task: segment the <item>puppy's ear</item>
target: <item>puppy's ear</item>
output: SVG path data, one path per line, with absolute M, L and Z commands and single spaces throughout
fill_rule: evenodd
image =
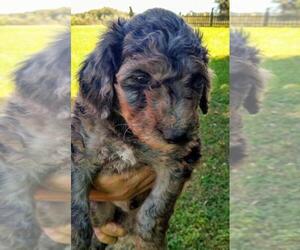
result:
M 263 95 L 265 85 L 271 76 L 271 75 L 267 70 L 260 68 L 254 71 L 253 75 L 254 81 L 255 81 L 245 99 L 244 100 L 243 105 L 246 110 L 251 114 L 255 114 L 259 112 L 261 104 L 261 100 Z
M 256 86 L 252 86 L 247 96 L 244 101 L 243 105 L 246 110 L 251 114 L 257 114 L 260 108 L 260 103 L 258 95 L 258 90 Z
M 208 70 L 208 78 L 206 82 L 203 86 L 202 94 L 200 100 L 200 104 L 199 102 L 200 110 L 201 108 L 203 114 L 207 114 L 208 110 L 209 100 L 209 96 L 210 90 L 211 80 L 213 77 L 213 71 L 209 69 Z
M 95 49 L 84 62 L 79 73 L 79 77 L 80 93 L 83 99 L 88 100 L 96 109 L 99 112 L 102 119 L 106 119 L 110 115 L 112 107 L 114 103 L 114 90 L 113 85 L 115 80 L 115 76 L 120 66 L 122 53 L 122 45 L 125 34 L 124 26 L 126 22 L 120 19 L 116 22 L 112 23 L 108 31 L 103 35 L 101 40 L 98 44 Z
M 205 85 L 203 89 L 201 98 L 200 99 L 200 109 L 202 110 L 203 114 L 207 114 L 208 110 L 208 99 L 209 91 L 206 85 Z

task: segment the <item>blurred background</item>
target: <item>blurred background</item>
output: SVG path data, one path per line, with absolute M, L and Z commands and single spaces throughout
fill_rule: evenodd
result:
M 40 1 L 28 0 L 24 1 L 18 0 L 13 0 L 11 1 L 4 1 L 0 7 L 0 35 L 1 39 L 0 46 L 0 100 L 10 95 L 14 88 L 14 85 L 12 79 L 12 74 L 18 65 L 20 63 L 34 53 L 39 51 L 59 33 L 66 29 L 70 23 L 70 0 L 50 1 L 44 0 Z
M 231 47 L 239 47 L 241 55 L 245 51 L 256 50 L 259 57 L 257 69 L 267 71 L 268 75 L 263 88 L 257 93 L 260 97 L 260 110 L 255 114 L 251 114 L 244 108 L 239 109 L 243 126 L 240 132 L 246 143 L 246 155 L 243 162 L 236 168 L 231 169 L 230 235 L 231 249 L 237 250 L 242 249 L 299 249 L 300 243 L 299 231 L 300 219 L 300 188 L 299 184 L 300 174 L 300 158 L 299 154 L 300 142 L 300 117 L 299 113 L 300 103 L 300 0 L 269 0 L 249 1 L 231 0 L 230 29 L 237 31 L 242 31 L 247 37 L 247 50 L 231 38 Z M 239 97 L 232 95 L 230 100 L 232 104 Z M 242 71 L 239 76 L 245 79 L 245 75 Z M 253 75 L 253 80 L 258 76 Z M 241 87 L 244 81 L 240 81 Z
M 70 41 L 70 1 L 31 1 L 13 0 L 11 1 L 2 1 L 0 7 L 0 174 L 0 249 L 46 249 L 52 245 L 52 249 L 67 249 L 70 238 L 70 178 Z M 61 178 L 66 185 L 65 189 L 57 187 Z M 57 228 L 62 231 L 62 235 L 54 235 Z

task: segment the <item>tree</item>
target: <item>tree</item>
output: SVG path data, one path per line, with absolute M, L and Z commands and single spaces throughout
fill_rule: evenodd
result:
M 277 3 L 279 8 L 283 14 L 293 13 L 294 12 L 300 9 L 300 0 L 273 0 L 274 3 Z
M 218 5 L 218 10 L 220 15 L 229 16 L 229 9 L 230 3 L 229 5 L 229 0 L 215 0 L 215 1 Z
M 131 6 L 129 8 L 129 16 L 130 18 L 134 16 L 134 13 Z

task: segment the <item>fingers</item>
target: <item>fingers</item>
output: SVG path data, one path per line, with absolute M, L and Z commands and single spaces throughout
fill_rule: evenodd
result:
M 150 167 L 146 167 L 141 169 L 127 172 L 122 174 L 107 176 L 101 176 L 97 177 L 94 183 L 95 189 L 90 192 L 90 199 L 94 201 L 107 201 L 112 200 L 119 201 L 128 200 L 143 192 L 151 188 L 155 180 L 156 176 L 154 171 Z
M 71 192 L 71 179 L 70 175 L 57 175 L 53 174 L 55 175 L 50 176 L 43 185 L 44 187 L 55 190 L 56 191 L 67 192 Z
M 45 189 L 46 188 L 39 188 L 34 195 L 35 200 L 42 201 L 56 201 L 67 202 L 71 200 L 71 194 L 67 192 L 57 192 Z
M 94 232 L 99 241 L 106 244 L 114 244 L 117 242 L 118 238 L 118 237 L 122 237 L 126 235 L 126 232 L 124 228 L 119 225 L 115 223 L 111 222 L 112 223 L 108 223 L 100 228 L 94 228 Z
M 71 225 L 69 224 L 67 225 L 65 225 L 53 228 L 54 227 L 48 228 L 46 227 L 42 228 L 43 232 L 51 239 L 56 242 L 63 244 L 71 244 Z
M 138 192 L 134 193 L 134 196 L 141 194 L 148 190 L 149 190 L 153 187 L 156 177 L 155 175 L 151 175 L 149 176 L 142 182 L 140 184 L 136 189 L 137 191 Z M 132 196 L 131 198 L 133 198 Z
M 126 233 L 125 229 L 121 226 L 115 223 L 111 222 L 106 224 L 100 228 L 101 232 L 103 232 L 105 234 L 116 237 L 122 237 L 126 235 Z
M 99 241 L 106 244 L 111 245 L 116 243 L 117 242 L 117 238 L 115 237 L 109 236 L 103 233 L 98 229 L 94 229 L 95 234 Z
M 151 178 L 155 179 L 155 172 L 152 170 L 148 168 L 143 168 L 145 169 L 140 169 L 136 171 L 127 173 L 129 174 L 129 178 L 127 178 L 127 185 L 134 187 L 137 187 L 142 183 L 149 178 Z
M 121 174 L 109 175 L 100 175 L 94 180 L 94 184 L 95 188 L 103 192 L 109 193 L 113 193 L 114 189 L 121 188 L 126 184 L 135 184 L 137 181 L 142 180 L 148 176 L 154 174 L 153 170 L 152 170 L 148 167 L 147 167 L 137 170 L 133 170 L 126 173 Z

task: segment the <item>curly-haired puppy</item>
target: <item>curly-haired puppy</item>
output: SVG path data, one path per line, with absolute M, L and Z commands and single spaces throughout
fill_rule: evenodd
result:
M 239 164 L 247 154 L 246 145 L 246 139 L 242 130 L 243 126 L 242 119 L 242 106 L 251 114 L 255 114 L 259 111 L 264 87 L 266 81 L 269 75 L 267 71 L 261 68 L 260 63 L 261 59 L 260 58 L 259 50 L 249 44 L 248 37 L 246 34 L 241 31 L 232 31 L 230 35 L 230 83 L 231 81 L 230 91 L 230 162 L 233 167 Z
M 45 49 L 25 61 L 15 74 L 16 91 L 7 101 L 0 119 L 0 250 L 65 249 L 66 245 L 54 243 L 43 234 L 40 238 L 41 233 L 40 224 L 47 227 L 55 225 L 70 223 L 70 204 L 52 204 L 45 202 L 35 202 L 33 198 L 36 188 L 41 185 L 48 176 L 59 172 L 65 174 L 70 173 L 70 117 L 70 35 L 66 32 Z M 37 216 L 36 206 L 42 210 L 47 209 L 43 216 Z M 54 212 L 60 210 L 59 214 Z
M 209 75 L 207 50 L 202 46 L 200 37 L 179 17 L 171 12 L 161 9 L 151 9 L 126 21 L 115 21 L 103 36 L 100 42 L 84 62 L 79 74 L 80 92 L 76 101 L 72 125 L 72 247 L 77 250 L 90 249 L 91 242 L 93 242 L 91 249 L 104 249 L 105 245 L 92 240 L 93 231 L 92 226 L 100 226 L 112 220 L 122 224 L 129 233 L 136 236 L 138 249 L 166 249 L 165 237 L 169 219 L 173 212 L 175 203 L 186 181 L 190 176 L 194 165 L 200 157 L 199 119 L 200 107 L 205 114 L 208 108 L 207 100 L 209 87 Z M 115 202 L 89 203 L 88 194 L 95 175 L 109 175 L 147 166 L 151 166 L 156 171 L 157 177 L 155 185 L 146 199 L 138 197 L 129 203 Z

